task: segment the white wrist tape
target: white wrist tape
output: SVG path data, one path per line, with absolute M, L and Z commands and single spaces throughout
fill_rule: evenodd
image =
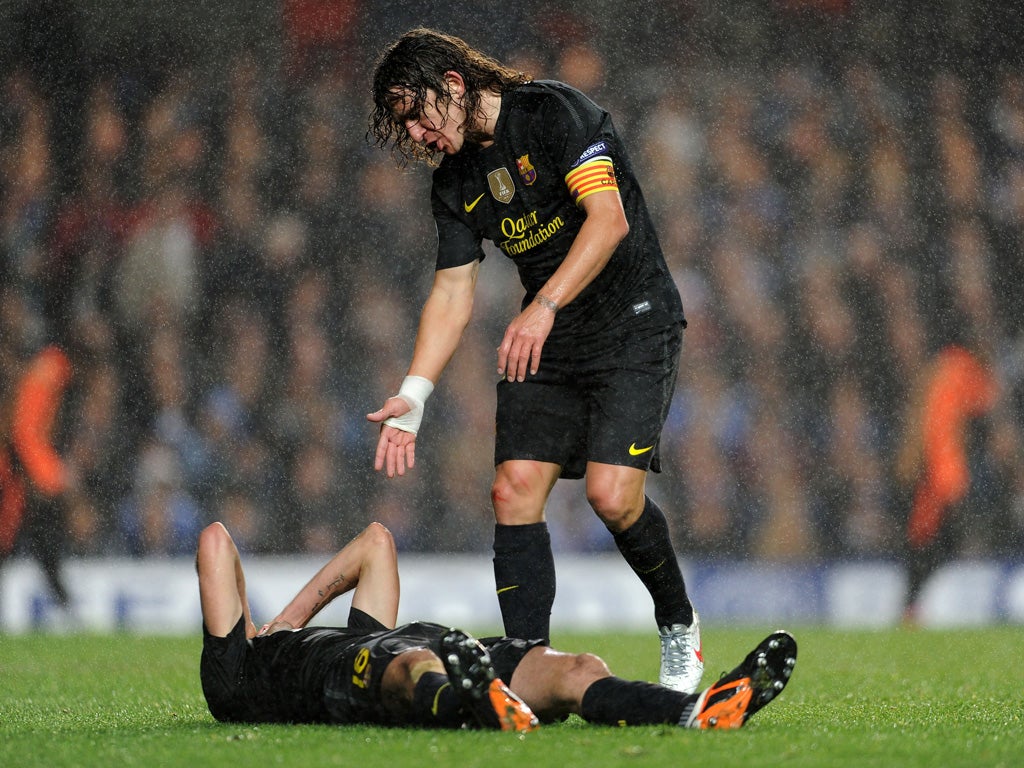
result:
M 425 402 L 434 389 L 434 384 L 428 379 L 418 376 L 406 376 L 397 395 L 409 404 L 410 410 L 405 414 L 385 420 L 385 424 L 413 434 L 417 434 L 423 417 Z

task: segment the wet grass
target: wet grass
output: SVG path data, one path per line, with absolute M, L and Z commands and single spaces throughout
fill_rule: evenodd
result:
M 1024 674 L 1019 661 L 1024 642 L 1024 628 L 1013 627 L 955 631 L 838 631 L 813 627 L 791 628 L 800 643 L 799 663 L 791 685 L 776 702 L 759 713 L 746 728 L 736 732 L 690 732 L 670 727 L 604 728 L 590 726 L 576 719 L 521 737 L 485 732 L 443 732 L 355 727 L 221 725 L 208 715 L 198 682 L 199 637 L 162 638 L 127 636 L 0 636 L 0 766 L 186 766 L 283 765 L 419 767 L 437 765 L 537 768 L 544 766 L 768 766 L 1015 766 L 1024 752 Z M 556 644 L 566 650 L 598 652 L 622 676 L 649 679 L 656 674 L 657 641 L 652 635 L 561 635 Z M 765 632 L 712 626 L 705 628 L 706 682 L 734 665 Z

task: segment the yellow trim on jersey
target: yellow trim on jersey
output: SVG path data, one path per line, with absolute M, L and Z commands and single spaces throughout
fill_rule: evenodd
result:
M 598 156 L 571 171 L 564 177 L 571 197 L 577 205 L 586 197 L 594 193 L 602 191 L 617 191 L 618 187 L 613 164 L 611 158 L 604 156 Z

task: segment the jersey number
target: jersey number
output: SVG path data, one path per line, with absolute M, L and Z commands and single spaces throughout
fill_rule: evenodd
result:
M 368 675 L 362 675 L 367 669 L 369 662 L 369 650 L 364 648 L 359 651 L 356 657 L 353 664 L 354 673 L 352 679 L 353 684 L 361 688 L 366 688 L 368 685 Z

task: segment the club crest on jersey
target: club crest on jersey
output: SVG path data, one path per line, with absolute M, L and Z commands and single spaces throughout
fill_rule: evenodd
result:
M 516 160 L 517 169 L 522 180 L 528 186 L 533 184 L 537 177 L 537 172 L 535 168 L 530 162 L 528 153 Z
M 493 197 L 500 202 L 507 205 L 512 199 L 515 193 L 514 183 L 510 172 L 504 167 L 489 172 L 487 176 L 489 188 Z

